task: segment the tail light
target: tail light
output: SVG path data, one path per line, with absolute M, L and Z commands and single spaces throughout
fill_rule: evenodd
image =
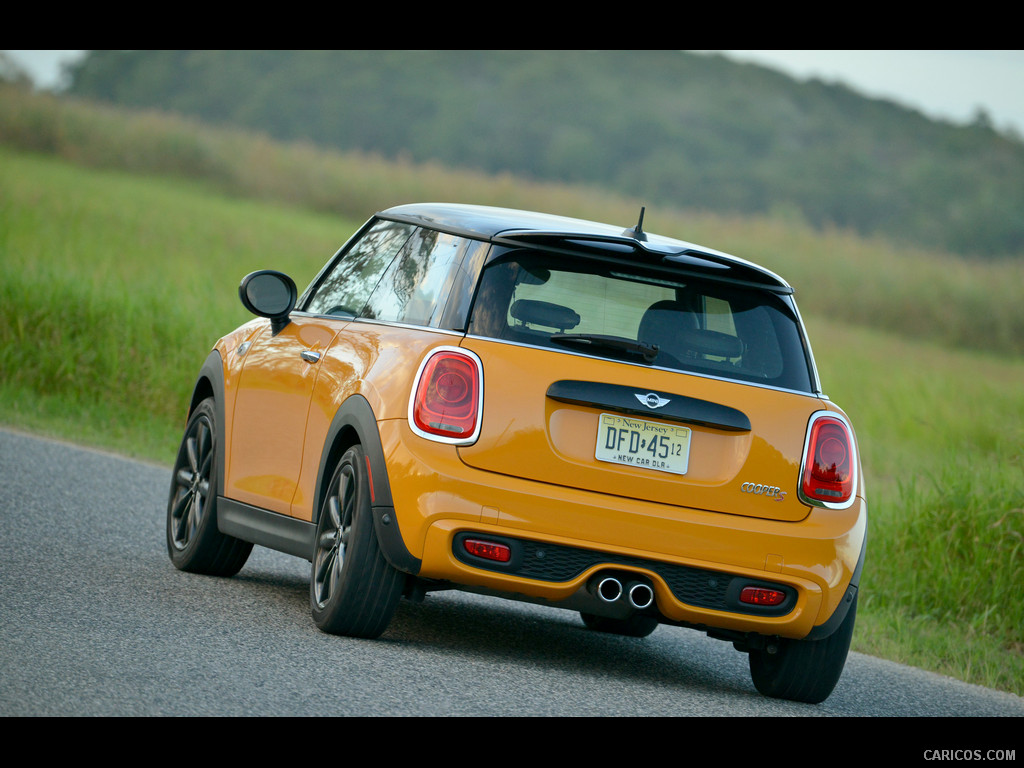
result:
M 813 416 L 808 428 L 801 470 L 800 497 L 805 503 L 832 508 L 845 508 L 851 504 L 856 490 L 856 474 L 858 461 L 852 431 L 846 421 L 832 412 L 821 412 Z
M 482 366 L 475 354 L 459 348 L 443 347 L 434 350 L 422 363 L 414 383 L 409 412 L 409 423 L 415 433 L 432 440 L 456 444 L 469 444 L 475 441 L 479 432 L 482 407 Z
M 463 540 L 463 546 L 466 551 L 472 555 L 485 559 L 503 563 L 508 563 L 511 559 L 512 553 L 511 549 L 508 545 L 501 543 L 479 539 L 473 539 L 467 538 Z
M 744 603 L 772 607 L 780 605 L 785 601 L 787 595 L 784 591 L 777 589 L 753 586 L 747 586 L 742 589 L 739 600 Z

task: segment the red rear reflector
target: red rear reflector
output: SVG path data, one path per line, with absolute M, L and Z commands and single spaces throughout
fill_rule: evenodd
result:
M 413 429 L 424 437 L 439 437 L 451 442 L 468 442 L 474 440 L 478 428 L 482 386 L 482 378 L 478 359 L 460 350 L 449 348 L 436 352 L 427 359 L 421 369 L 411 403 L 410 414 Z
M 375 495 L 373 481 L 371 464 L 370 463 L 370 459 L 368 455 L 365 456 L 367 470 L 368 482 L 370 493 L 371 499 L 371 503 L 375 503 Z
M 780 590 L 749 586 L 742 589 L 739 600 L 744 603 L 766 606 L 776 606 L 781 604 L 786 598 L 786 593 Z
M 489 560 L 500 562 L 508 562 L 511 558 L 511 549 L 506 545 L 494 542 L 476 539 L 465 539 L 463 545 L 466 551 L 472 555 Z
M 805 500 L 812 503 L 842 504 L 851 500 L 854 492 L 854 473 L 856 458 L 853 447 L 853 440 L 848 427 L 840 418 L 830 415 L 823 415 L 813 420 L 810 426 L 807 445 L 803 459 L 803 470 L 801 480 L 801 493 Z

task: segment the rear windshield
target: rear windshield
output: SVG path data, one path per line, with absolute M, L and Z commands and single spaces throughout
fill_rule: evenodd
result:
M 681 276 L 667 270 L 582 259 L 531 250 L 517 250 L 501 256 L 484 269 L 471 316 L 470 334 L 660 367 L 715 376 L 806 392 L 812 391 L 809 367 L 796 318 L 784 299 L 770 292 Z

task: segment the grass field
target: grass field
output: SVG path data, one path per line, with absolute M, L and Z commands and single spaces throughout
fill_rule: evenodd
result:
M 74 424 L 84 435 L 118 450 L 170 461 L 176 449 L 176 434 L 195 374 L 214 341 L 225 331 L 248 319 L 237 297 L 237 284 L 248 271 L 273 266 L 308 281 L 357 226 L 354 222 L 216 195 L 188 182 L 154 182 L 137 176 L 86 170 L 47 158 L 14 155 L 0 149 L 0 262 L 4 275 L 0 288 L 0 368 L 7 421 L 25 426 Z
M 968 349 L 970 335 L 987 326 L 1012 329 L 1020 316 L 1020 284 L 1006 286 L 1021 273 L 1015 264 L 994 273 L 986 266 L 966 278 L 971 290 L 949 290 L 948 258 L 910 254 L 904 263 L 879 246 L 832 233 L 816 241 L 799 227 L 775 268 L 796 283 L 825 389 L 853 418 L 863 455 L 871 513 L 868 555 L 855 649 L 1024 695 L 1024 609 L 1018 597 L 1024 575 L 1024 367 L 1016 338 L 990 341 L 983 352 Z M 194 375 L 216 337 L 249 318 L 237 299 L 237 282 L 249 271 L 270 266 L 290 273 L 302 288 L 361 221 L 303 208 L 232 197 L 204 182 L 96 169 L 0 146 L 0 423 L 98 446 L 169 465 L 173 460 Z M 864 264 L 884 253 L 894 275 L 916 274 L 914 284 L 893 282 L 888 299 L 907 317 L 926 318 L 937 300 L 950 327 L 974 329 L 956 336 L 923 333 L 911 323 L 858 322 L 812 295 L 823 249 L 838 264 Z M 763 262 L 766 242 L 786 242 L 784 231 L 701 216 L 691 221 L 701 240 Z M 836 289 L 855 302 L 872 278 L 856 279 L 861 270 L 845 266 Z M 759 245 L 744 250 L 744 237 Z
M 855 426 L 865 468 L 869 506 L 869 544 L 854 649 L 1021 694 L 1024 693 L 1024 608 L 1014 596 L 1024 583 L 1024 361 L 944 348 L 877 331 L 837 324 L 811 316 L 806 320 L 826 393 L 848 412 Z

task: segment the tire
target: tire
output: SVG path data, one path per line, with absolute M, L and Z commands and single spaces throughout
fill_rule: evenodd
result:
M 199 404 L 189 419 L 175 462 L 168 504 L 166 531 L 168 553 L 173 564 L 180 570 L 218 576 L 231 576 L 238 572 L 247 560 L 253 545 L 222 533 L 218 530 L 216 517 L 217 483 L 217 424 L 213 398 L 208 398 Z
M 310 585 L 311 612 L 315 625 L 324 632 L 362 638 L 377 638 L 386 630 L 401 598 L 406 576 L 390 565 L 380 551 L 373 525 L 365 454 L 358 444 L 346 451 L 333 473 L 318 521 Z
M 635 613 L 626 619 L 614 619 L 581 612 L 580 615 L 584 623 L 589 629 L 607 633 L 639 638 L 646 637 L 656 629 L 659 623 L 657 619 L 646 615 Z
M 852 637 L 857 606 L 857 596 L 839 628 L 829 637 L 815 641 L 780 639 L 775 653 L 769 653 L 765 650 L 751 651 L 749 655 L 750 673 L 755 686 L 759 692 L 766 696 L 813 704 L 821 703 L 831 694 L 842 673 Z

